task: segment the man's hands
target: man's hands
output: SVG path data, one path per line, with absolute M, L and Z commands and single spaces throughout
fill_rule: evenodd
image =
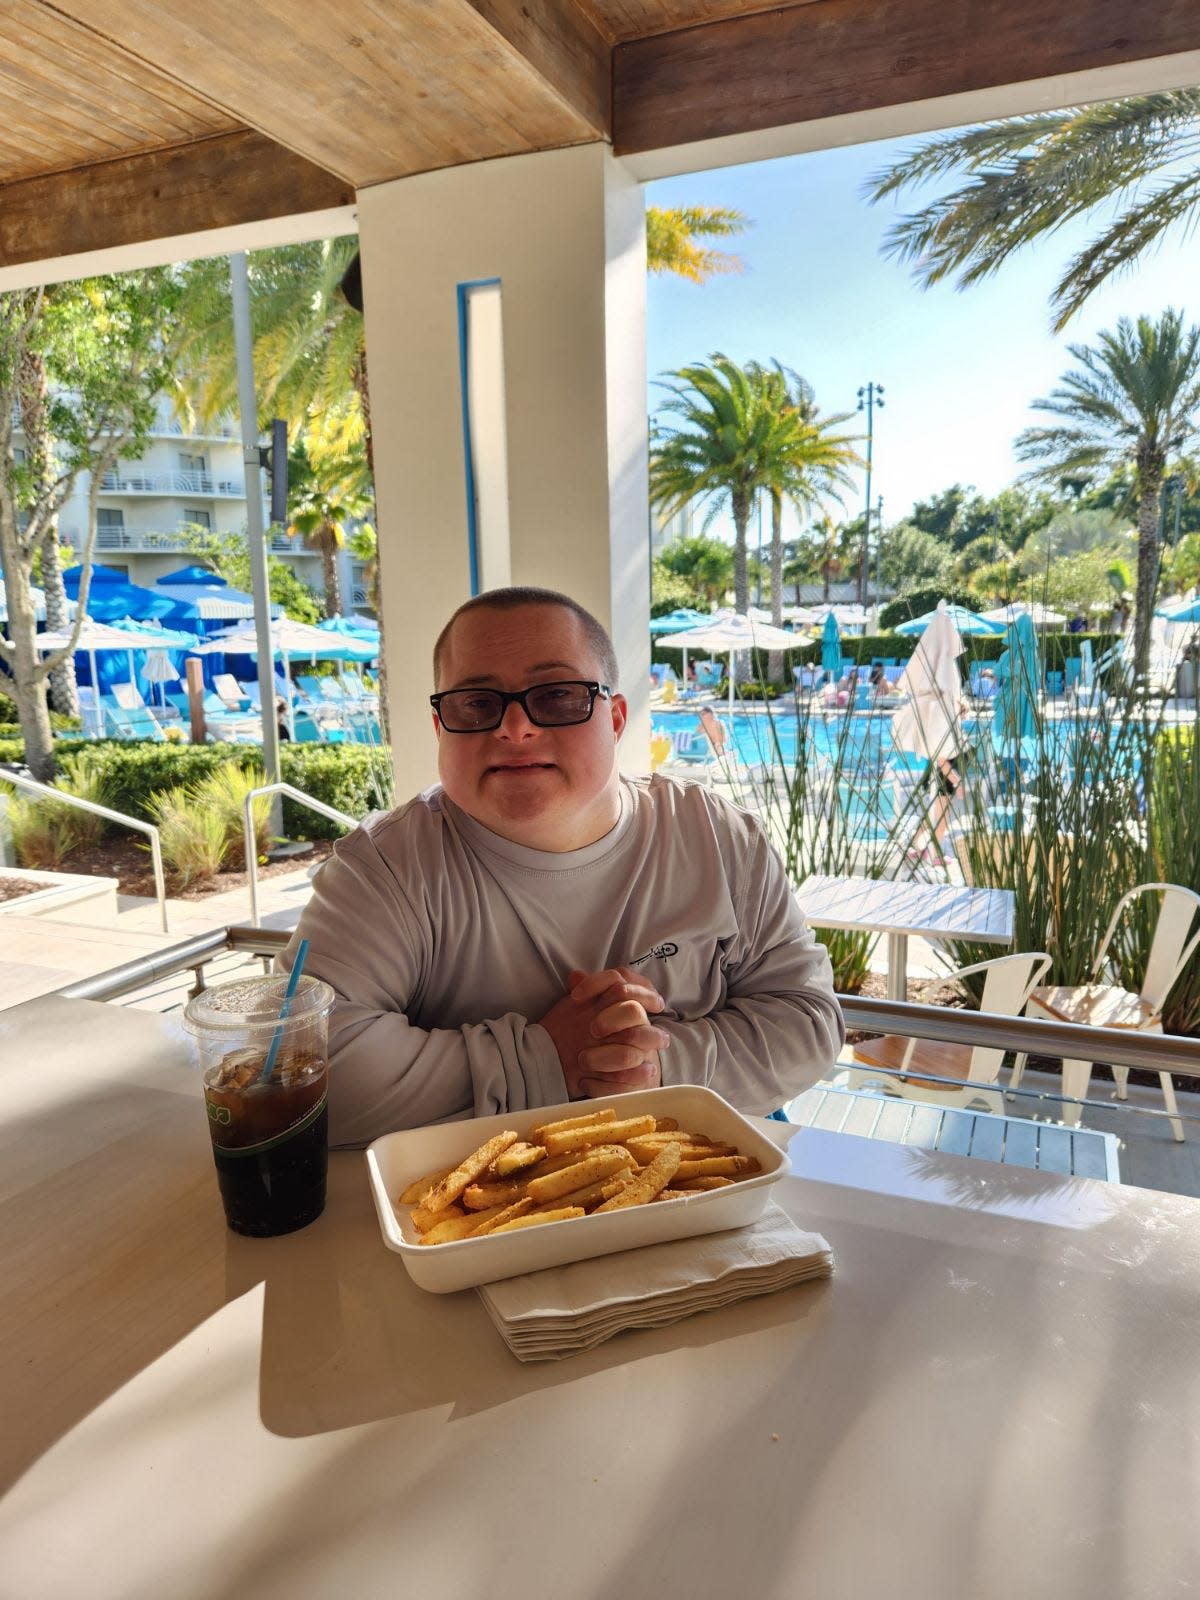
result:
M 569 992 L 539 1020 L 555 1044 L 571 1098 L 596 1097 L 661 1085 L 661 1071 L 658 1052 L 670 1044 L 669 1035 L 649 1022 L 649 1016 L 664 1009 L 665 1002 L 644 977 L 623 966 L 590 974 L 573 970 L 568 977 Z

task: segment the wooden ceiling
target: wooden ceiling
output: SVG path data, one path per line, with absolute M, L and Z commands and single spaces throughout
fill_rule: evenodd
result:
M 626 154 L 1028 79 L 1200 49 L 1200 6 L 1189 0 L 978 0 L 801 0 L 775 7 L 744 0 L 0 0 L 0 266 L 350 203 L 357 189 L 434 168 L 602 139 Z

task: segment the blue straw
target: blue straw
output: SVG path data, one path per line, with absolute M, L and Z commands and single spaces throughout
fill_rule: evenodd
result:
M 296 956 L 280 1009 L 278 1025 L 275 1030 L 261 1076 L 260 1081 L 266 1082 L 270 1080 L 282 1039 L 284 1024 L 290 1012 L 292 1002 L 309 949 L 309 941 L 303 938 L 298 945 Z

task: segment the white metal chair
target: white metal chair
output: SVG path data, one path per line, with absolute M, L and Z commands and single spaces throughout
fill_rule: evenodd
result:
M 989 1110 L 1002 1115 L 1002 1094 L 997 1083 L 1004 1052 L 1003 1046 L 973 1046 L 884 1034 L 846 1047 L 838 1066 L 845 1065 L 844 1082 L 852 1090 L 869 1081 L 879 1082 L 888 1093 L 943 1105 L 982 1104 Z M 975 974 L 986 974 L 979 1010 L 984 1013 L 1018 1016 L 1026 1005 L 1030 992 L 1051 964 L 1050 956 L 1042 952 L 1022 952 L 979 963 L 947 974 L 946 983 Z M 957 1082 L 949 1085 L 911 1076 L 903 1080 L 883 1073 L 922 1071 Z
M 1162 1012 L 1172 987 L 1200 943 L 1200 930 L 1188 937 L 1200 905 L 1200 894 L 1182 886 L 1150 882 L 1129 890 L 1118 903 L 1100 946 L 1089 984 L 1034 989 L 1028 998 L 1028 1015 L 1099 1027 L 1115 1027 L 1162 1034 Z M 1134 994 L 1115 981 L 1104 981 L 1106 958 L 1124 911 L 1135 901 L 1151 893 L 1163 896 L 1140 989 Z M 1089 1088 L 1093 1062 L 1063 1058 L 1063 1092 L 1069 1101 L 1085 1099 Z M 1159 1077 L 1175 1140 L 1184 1141 L 1171 1074 L 1161 1070 Z M 1119 1100 L 1126 1099 L 1129 1068 L 1112 1065 Z M 1027 1059 L 1025 1053 L 1016 1057 L 1009 1090 L 1019 1085 Z M 1081 1107 L 1069 1104 L 1063 1110 L 1063 1121 L 1077 1125 Z

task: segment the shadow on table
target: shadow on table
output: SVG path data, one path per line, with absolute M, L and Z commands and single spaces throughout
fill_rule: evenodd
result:
M 76 1085 L 56 1103 L 52 1083 L 36 1115 L 8 1119 L 0 1201 L 0 1257 L 7 1265 L 10 1313 L 5 1317 L 0 1365 L 0 1416 L 21 1419 L 0 1429 L 0 1486 L 6 1487 L 75 1424 L 250 1285 L 227 1274 L 222 1213 L 198 1083 L 194 1096 L 167 1088 L 102 1083 L 82 1093 Z

